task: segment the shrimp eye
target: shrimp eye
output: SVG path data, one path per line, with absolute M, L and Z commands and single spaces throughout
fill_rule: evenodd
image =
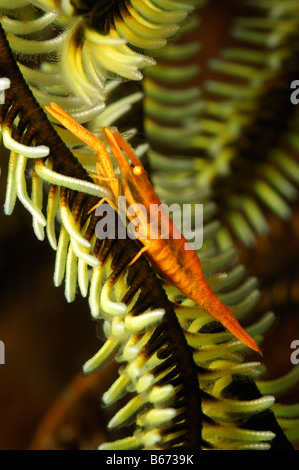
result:
M 133 173 L 135 176 L 139 176 L 143 174 L 144 173 L 144 169 L 140 166 L 135 166 L 133 169 Z

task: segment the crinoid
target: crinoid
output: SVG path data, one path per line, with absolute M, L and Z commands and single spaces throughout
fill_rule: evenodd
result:
M 143 162 L 159 197 L 168 204 L 188 205 L 193 224 L 196 203 L 204 204 L 203 245 L 197 251 L 206 278 L 214 292 L 230 309 L 263 350 L 264 339 L 274 329 L 276 322 L 270 301 L 266 310 L 261 307 L 258 281 L 238 259 L 238 247 L 256 246 L 258 238 L 272 228 L 268 208 L 284 220 L 292 213 L 287 201 L 295 198 L 298 180 L 296 110 L 289 103 L 288 82 L 296 77 L 296 52 L 291 44 L 296 36 L 298 7 L 293 1 L 282 6 L 275 0 L 249 3 L 243 18 L 236 20 L 234 46 L 222 50 L 223 58 L 211 61 L 210 66 L 219 76 L 214 80 L 202 79 L 197 60 L 210 42 L 205 36 L 199 45 L 200 19 L 203 26 L 209 21 L 209 8 L 221 8 L 219 1 L 135 0 L 91 1 L 0 0 L 1 19 L 0 38 L 0 83 L 5 91 L 5 100 L 0 111 L 2 143 L 10 151 L 4 210 L 10 216 L 20 202 L 32 216 L 34 232 L 40 241 L 46 237 L 55 253 L 54 286 L 63 286 L 66 300 L 73 308 L 87 306 L 100 334 L 91 359 L 79 363 L 86 377 L 75 378 L 50 409 L 31 443 L 31 448 L 98 448 L 104 450 L 292 449 L 299 437 L 298 404 L 277 401 L 298 383 L 298 367 L 272 379 L 260 358 L 250 355 L 251 351 L 174 287 L 161 279 L 144 254 L 130 264 L 140 248 L 127 232 L 112 239 L 98 239 L 95 227 L 105 219 L 92 209 L 104 198 L 104 205 L 114 197 L 104 179 L 96 179 L 96 155 L 45 111 L 43 107 L 53 101 L 101 140 L 114 165 L 115 177 L 120 176 L 102 128 L 116 127 Z M 80 408 L 88 411 L 79 418 L 76 413 Z M 100 394 L 105 407 L 101 410 L 98 401 Z M 66 337 L 64 355 L 70 346 Z M 92 421 L 99 412 L 99 422 Z

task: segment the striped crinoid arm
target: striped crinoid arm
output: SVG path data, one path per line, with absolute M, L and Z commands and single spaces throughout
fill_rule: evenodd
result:
M 64 282 L 67 298 L 73 301 L 78 288 L 83 296 L 88 296 L 91 313 L 96 322 L 104 320 L 103 329 L 106 339 L 102 347 L 83 367 L 85 374 L 94 373 L 114 360 L 120 363 L 119 376 L 102 397 L 106 407 L 118 409 L 107 425 L 108 434 L 120 428 L 122 436 L 119 440 L 99 444 L 101 450 L 127 450 L 140 449 L 163 450 L 175 448 L 212 449 L 256 449 L 291 448 L 277 423 L 272 410 L 275 399 L 273 395 L 259 392 L 254 381 L 262 376 L 260 362 L 243 361 L 248 349 L 217 323 L 172 287 L 161 283 L 143 257 L 128 268 L 128 263 L 135 255 L 138 249 L 131 240 L 97 240 L 94 234 L 93 254 L 99 261 L 99 267 L 88 267 L 86 260 L 77 257 L 69 241 L 58 252 L 65 252 L 56 268 L 60 275 L 60 282 Z M 259 299 L 255 279 L 246 279 L 244 268 L 235 264 L 236 253 L 231 250 L 226 253 L 212 253 L 210 246 L 205 249 L 210 274 L 209 281 L 214 290 L 238 312 L 238 318 L 244 320 L 253 309 Z M 250 332 L 259 342 L 273 323 L 274 315 L 270 312 L 250 327 Z M 288 421 L 295 427 L 296 420 L 292 415 Z M 227 276 L 222 275 L 227 269 Z
M 0 58 L 0 73 L 7 76 L 10 85 L 5 94 L 5 102 L 0 111 L 1 134 L 4 145 L 11 151 L 8 172 L 8 178 L 4 210 L 7 215 L 11 214 L 15 206 L 16 200 L 19 199 L 28 211 L 32 214 L 34 231 L 39 239 L 44 239 L 44 228 L 46 227 L 48 238 L 52 246 L 56 249 L 55 219 L 59 205 L 67 215 L 66 199 L 72 192 L 73 202 L 76 201 L 76 190 L 91 195 L 91 205 L 99 198 L 109 194 L 106 189 L 94 184 L 93 180 L 59 137 L 48 120 L 46 115 L 36 101 L 30 89 L 23 79 L 16 64 L 2 28 L 0 32 L 1 51 Z M 43 182 L 49 180 L 48 173 L 50 173 L 50 187 L 48 194 L 47 211 L 46 217 L 43 213 L 43 197 L 48 185 L 44 186 Z M 32 177 L 31 194 L 28 187 L 26 172 L 31 171 Z M 72 225 L 66 215 L 65 221 L 71 231 Z M 64 189 L 60 193 L 59 188 L 64 184 Z M 82 203 L 85 199 L 78 196 Z M 53 180 L 55 174 L 55 183 L 51 184 Z
M 227 231 L 228 200 L 225 199 L 231 188 L 238 185 L 240 173 L 233 172 L 238 161 L 240 140 L 248 122 L 257 118 L 252 109 L 258 111 L 262 95 L 256 94 L 256 104 L 246 96 L 246 89 L 252 98 L 256 88 L 226 84 L 232 95 L 219 94 L 226 87 L 222 82 L 208 83 L 214 94 L 214 98 L 207 99 L 205 90 L 201 90 L 196 83 L 200 78 L 199 68 L 194 65 L 201 47 L 194 39 L 194 34 L 189 38 L 188 33 L 198 26 L 193 18 L 186 27 L 182 42 L 169 47 L 167 55 L 160 54 L 157 65 L 149 70 L 144 81 L 144 93 L 145 131 L 152 148 L 148 153 L 152 171 L 152 179 L 160 198 L 168 203 L 195 204 L 199 202 L 204 203 L 204 214 L 205 218 L 204 235 L 205 244 L 198 253 L 207 278 L 225 302 L 229 301 L 230 294 L 244 294 L 243 300 L 231 297 L 233 304 L 229 304 L 232 310 L 243 323 L 247 315 L 253 308 L 259 297 L 254 278 L 246 278 L 242 266 L 235 266 L 234 270 L 230 264 L 216 265 L 219 261 L 233 255 L 228 248 L 233 243 Z M 290 180 L 296 182 L 297 164 L 293 156 L 276 152 L 276 175 L 281 172 L 279 180 L 293 191 Z M 245 194 L 244 199 L 244 208 L 255 223 L 256 232 L 261 233 L 266 224 L 265 216 L 259 206 L 261 199 L 257 201 Z M 223 350 L 220 354 L 219 344 L 204 353 L 200 347 L 195 357 L 198 365 L 202 366 L 200 356 L 208 353 L 206 367 L 217 367 L 218 359 L 227 355 Z M 204 329 L 202 317 L 198 326 L 196 320 L 189 333 L 185 323 L 186 338 L 190 345 L 194 346 L 201 343 L 201 336 L 197 327 Z M 234 387 L 233 375 L 228 374 L 226 383 L 220 375 L 209 389 L 215 391 L 220 387 L 218 399 L 225 397 L 225 387 Z M 288 68 L 283 71 L 290 77 L 285 78 L 281 100 L 290 111 L 289 88 L 292 71 Z M 288 433 L 296 442 L 296 411 L 291 406 L 289 415 L 290 421 L 281 420 L 288 431 L 294 426 L 293 433 Z M 220 446 L 231 448 L 251 446 L 248 442 L 242 441 L 241 432 L 239 443 L 234 442 L 233 433 L 230 441 L 229 432 Z M 274 318 L 270 312 L 252 328 L 257 327 L 262 336 L 267 331 Z M 254 238 L 247 237 L 239 216 L 239 222 L 235 222 L 234 226 L 240 233 L 239 237 L 247 243 Z M 208 190 L 213 189 L 213 198 L 218 190 L 220 177 L 223 177 L 223 195 L 220 188 L 220 195 L 215 205 Z M 258 161 L 248 169 L 246 176 L 261 174 L 262 166 L 255 172 Z M 244 187 L 251 184 L 246 181 L 236 192 L 236 200 L 240 205 Z M 191 313 L 181 307 L 176 310 L 180 322 Z M 281 116 L 273 110 L 269 115 L 283 122 L 287 115 Z M 199 377 L 201 388 L 206 391 L 210 383 Z M 274 82 L 281 69 L 272 68 L 270 72 Z M 230 277 L 235 272 L 237 284 L 230 284 Z M 209 403 L 203 399 L 203 410 L 209 409 Z M 261 54 L 259 46 L 255 52 L 256 60 Z M 226 272 L 227 287 L 220 272 Z M 235 426 L 239 418 L 236 411 L 235 420 L 230 416 Z M 290 382 L 281 378 L 287 390 Z M 213 442 L 213 426 L 208 434 Z M 213 259 L 215 260 L 216 273 L 213 277 Z M 270 446 L 271 436 L 270 442 L 261 444 L 261 448 Z M 217 220 L 217 213 L 222 217 L 222 225 Z M 235 126 L 239 126 L 239 131 L 234 135 Z M 226 367 L 220 359 L 219 367 Z M 293 375 L 295 384 L 297 375 L 294 370 Z M 228 368 L 233 364 L 228 357 Z M 215 419 L 221 421 L 221 413 Z M 189 316 L 189 327 L 193 321 Z M 239 52 L 240 61 L 244 56 Z M 263 91 L 268 91 L 265 83 Z M 217 334 L 212 336 L 217 342 Z M 253 446 L 260 447 L 257 441 Z M 212 357 L 215 351 L 215 363 Z M 291 41 L 291 34 L 286 39 Z M 229 175 L 231 171 L 231 187 Z M 220 389 L 223 382 L 224 390 Z M 274 151 L 272 162 L 274 166 Z M 266 407 L 270 405 L 271 397 Z M 261 106 L 262 113 L 265 107 Z M 285 178 L 290 179 L 288 184 Z M 169 294 L 171 299 L 171 288 Z
M 244 345 L 236 340 L 217 323 L 172 287 L 161 283 L 143 256 L 128 268 L 128 263 L 135 255 L 138 249 L 131 239 L 99 241 L 94 234 L 93 254 L 99 261 L 99 267 L 88 267 L 86 261 L 77 257 L 70 243 L 66 243 L 60 263 L 61 282 L 65 282 L 66 295 L 73 300 L 78 287 L 82 295 L 88 296 L 92 316 L 97 321 L 104 320 L 103 331 L 107 339 L 99 350 L 82 368 L 86 374 L 95 373 L 113 361 L 120 362 L 119 376 L 102 397 L 106 407 L 118 409 L 107 425 L 108 434 L 120 428 L 123 438 L 100 444 L 100 450 L 166 450 L 174 448 L 195 449 L 253 449 L 290 448 L 272 412 L 274 396 L 259 393 L 254 382 L 261 374 L 261 365 L 257 362 L 244 362 L 244 356 L 248 351 Z M 213 254 L 208 249 L 209 271 L 215 273 L 208 279 L 214 289 L 230 304 L 235 306 L 240 318 L 244 318 L 253 308 L 259 298 L 254 281 L 242 282 L 245 273 L 241 266 L 235 266 L 235 253 Z M 263 336 L 273 322 L 274 314 L 268 313 L 263 319 L 251 326 L 250 331 L 257 338 Z M 225 279 L 218 271 L 230 268 L 233 264 L 233 268 Z M 262 431 L 258 423 L 261 418 L 263 423 Z
M 149 155 L 157 185 L 168 187 L 179 179 L 181 185 L 183 177 L 189 181 L 188 185 L 199 192 L 206 188 L 214 190 L 221 214 L 223 226 L 219 236 L 219 243 L 232 243 L 232 237 L 251 247 L 259 234 L 264 236 L 268 230 L 267 215 L 274 214 L 286 221 L 291 215 L 291 204 L 297 194 L 298 178 L 298 159 L 297 110 L 290 100 L 292 82 L 297 79 L 298 65 L 296 44 L 298 35 L 298 11 L 290 2 L 257 2 L 246 2 L 251 8 L 249 17 L 235 18 L 231 32 L 231 46 L 221 49 L 217 58 L 210 59 L 207 66 L 208 79 L 202 79 L 198 68 L 199 44 L 194 41 L 196 34 L 184 37 L 182 42 L 169 47 L 167 54 L 159 56 L 157 66 L 150 69 L 144 82 L 145 102 L 145 130 L 153 149 Z M 192 18 L 188 28 L 192 28 Z
M 203 158 L 198 163 L 200 170 L 199 183 L 217 187 L 217 202 L 222 209 L 223 219 L 223 239 L 219 238 L 220 243 L 230 237 L 236 238 L 248 247 L 253 246 L 257 235 L 266 235 L 269 229 L 267 217 L 272 213 L 284 221 L 291 217 L 291 203 L 297 197 L 298 177 L 298 140 L 297 127 L 298 115 L 296 107 L 291 102 L 291 84 L 298 76 L 298 52 L 294 45 L 297 41 L 299 20 L 298 11 L 292 2 L 260 2 L 246 2 L 253 9 L 249 17 L 236 18 L 231 29 L 232 45 L 220 51 L 219 57 L 209 60 L 210 72 L 212 76 L 204 85 L 205 102 L 200 134 L 193 143 L 202 153 Z
M 17 196 L 33 215 L 35 230 L 39 238 L 43 238 L 43 227 L 47 224 L 41 212 L 42 198 L 41 178 L 61 186 L 61 173 L 70 179 L 65 183 L 68 188 L 98 196 L 109 195 L 100 192 L 80 166 L 76 164 L 63 144 L 54 139 L 54 133 L 41 110 L 37 111 L 34 97 L 41 106 L 55 100 L 79 122 L 83 123 L 103 137 L 98 126 L 116 125 L 142 96 L 138 84 L 128 92 L 128 87 L 121 82 L 123 78 L 138 82 L 142 77 L 141 70 L 155 63 L 150 53 L 167 45 L 167 39 L 177 33 L 179 26 L 200 2 L 194 0 L 187 4 L 174 1 L 158 2 L 147 1 L 137 2 L 133 1 L 81 2 L 18 1 L 10 5 L 6 0 L 0 0 L 0 8 L 2 12 L 1 23 L 6 33 L 6 40 L 2 31 L 3 52 L 2 57 L 1 76 L 9 78 L 10 74 L 18 75 L 11 53 L 8 59 L 9 44 L 25 81 L 30 89 L 23 96 L 19 90 L 25 89 L 21 76 L 15 80 L 6 96 L 6 102 L 1 111 L 4 144 L 12 151 L 10 160 L 5 213 L 11 213 Z M 25 180 L 25 170 L 29 167 L 28 160 L 35 166 L 34 157 L 46 155 L 47 148 L 30 151 L 16 145 L 12 141 L 29 146 L 32 141 L 38 146 L 39 137 L 46 137 L 42 142 L 53 151 L 55 145 L 55 160 L 50 154 L 46 164 L 47 168 L 39 163 L 38 172 L 33 169 L 32 197 L 28 196 Z M 58 194 L 54 186 L 50 190 L 48 228 L 50 243 L 56 248 L 53 232 L 53 220 L 57 204 Z M 84 168 L 95 173 L 95 156 L 82 152 L 75 154 Z M 78 143 L 68 132 L 59 128 L 55 119 L 53 125 L 69 148 L 76 148 Z M 73 179 L 78 176 L 81 182 L 78 187 Z
M 140 101 L 142 96 L 138 82 L 143 78 L 142 70 L 154 64 L 155 60 L 151 56 L 154 51 L 165 46 L 169 37 L 173 37 L 179 30 L 180 25 L 193 10 L 198 2 L 183 3 L 172 1 L 161 2 L 143 1 L 132 1 L 81 2 L 19 1 L 10 5 L 6 0 L 0 0 L 0 9 L 2 13 L 1 22 L 7 39 L 24 79 L 38 103 L 42 106 L 54 101 L 73 116 L 77 121 L 86 125 L 94 132 L 99 132 L 99 126 L 116 125 L 136 102 Z M 2 108 L 2 119 L 7 118 L 7 125 L 11 125 L 18 118 L 17 106 L 22 107 L 21 101 L 10 111 L 9 120 L 6 115 L 11 105 L 11 97 L 8 93 L 6 105 Z M 84 166 L 95 173 L 95 157 L 84 154 L 77 155 Z M 65 143 L 72 148 L 78 144 L 67 132 L 57 128 L 57 122 L 50 117 Z M 16 135 L 15 141 L 23 137 L 25 117 L 18 126 L 20 136 Z M 136 86 L 128 91 L 127 83 L 123 84 L 123 79 L 135 82 Z M 12 155 L 10 169 L 10 173 L 15 172 L 16 158 Z M 18 93 L 15 84 L 9 92 L 14 94 L 13 100 L 17 101 Z M 3 62 L 2 77 L 8 76 L 6 62 Z M 45 122 L 40 113 L 34 116 L 35 122 Z M 28 116 L 34 108 L 31 97 L 30 105 L 26 106 Z M 47 135 L 48 131 L 40 126 L 40 135 Z M 10 212 L 14 202 L 9 201 L 7 211 Z M 44 225 L 44 219 L 38 214 L 39 224 Z M 29 131 L 35 133 L 35 127 Z M 5 43 L 3 50 L 9 46 Z
M 199 120 L 202 113 L 203 104 L 200 89 L 197 83 L 200 70 L 196 61 L 201 48 L 200 43 L 194 39 L 194 34 L 200 27 L 200 19 L 194 15 L 184 26 L 181 31 L 182 35 L 182 40 L 175 44 L 170 45 L 165 53 L 161 52 L 157 60 L 157 65 L 149 69 L 143 82 L 144 98 L 143 106 L 144 114 L 144 126 L 146 137 L 150 144 L 150 148 L 148 152 L 148 158 L 151 169 L 152 180 L 157 191 L 163 200 L 170 198 L 173 202 L 199 202 L 200 196 L 204 193 L 197 183 L 196 154 L 190 145 L 193 140 L 198 136 L 199 128 Z M 175 188 L 180 188 L 181 200 L 176 200 L 173 194 Z
M 195 364 L 173 309 L 158 281 L 145 259 L 140 259 L 129 268 L 125 268 L 136 248 L 130 249 L 130 240 L 119 240 L 112 244 L 104 245 L 101 251 L 100 268 L 94 269 L 90 289 L 90 301 L 92 313 L 95 318 L 105 318 L 103 329 L 107 339 L 101 348 L 83 367 L 84 373 L 91 373 L 105 366 L 108 362 L 115 360 L 120 363 L 119 377 L 104 394 L 102 398 L 106 407 L 115 406 L 120 399 L 122 404 L 117 407 L 117 411 L 108 424 L 108 434 L 116 428 L 124 428 L 121 440 L 101 444 L 101 450 L 168 449 L 175 447 L 189 449 L 200 448 L 202 423 L 201 394 L 198 384 Z M 126 429 L 129 425 L 129 430 L 133 429 L 132 436 Z
M 218 329 L 199 309 L 186 300 L 175 306 L 175 311 L 185 335 L 186 340 L 193 352 L 193 358 L 199 370 L 198 379 L 202 395 L 203 427 L 203 449 L 232 450 L 246 450 L 291 449 L 291 443 L 295 444 L 298 440 L 298 404 L 284 405 L 284 401 L 298 386 L 299 367 L 294 365 L 287 374 L 271 380 L 265 367 L 258 362 L 241 359 L 245 352 L 232 338 L 227 341 L 227 333 Z M 220 298 L 228 303 L 242 323 L 259 305 L 260 292 L 256 288 L 255 279 L 247 277 L 243 266 L 234 264 L 235 252 L 216 252 L 212 255 L 210 245 L 207 263 L 213 273 L 208 276 L 209 283 Z M 247 331 L 259 341 L 268 334 L 275 321 L 274 313 L 269 311 L 248 327 Z
M 163 2 L 126 0 L 97 2 L 83 1 L 77 5 L 73 2 L 26 1 L 20 2 L 18 7 L 11 7 L 6 0 L 1 0 L 0 5 L 4 14 L 1 21 L 13 50 L 21 64 L 21 70 L 26 80 L 31 86 L 41 105 L 53 100 L 53 95 L 57 96 L 56 102 L 68 112 L 83 112 L 75 117 L 86 121 L 99 114 L 106 98 L 107 89 L 113 85 L 107 85 L 107 78 L 123 78 L 135 81 L 142 80 L 142 69 L 156 63 L 151 56 L 154 51 L 165 46 L 168 39 L 176 34 L 180 25 L 192 11 L 196 2 L 177 2 L 172 0 Z

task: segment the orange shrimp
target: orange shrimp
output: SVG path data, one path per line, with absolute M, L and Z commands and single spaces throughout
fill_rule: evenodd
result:
M 218 321 L 238 339 L 245 344 L 262 355 L 261 350 L 253 339 L 245 331 L 227 307 L 213 292 L 206 280 L 202 271 L 199 259 L 197 255 L 163 209 L 161 203 L 142 166 L 130 145 L 126 142 L 116 130 L 104 128 L 104 132 L 107 139 L 120 168 L 120 178 L 116 178 L 109 154 L 103 142 L 79 124 L 59 107 L 55 102 L 45 108 L 62 124 L 97 153 L 98 159 L 97 167 L 99 180 L 106 180 L 116 201 L 119 195 L 125 195 L 128 205 L 141 204 L 146 208 L 146 213 L 149 214 L 153 207 L 159 207 L 160 221 L 161 226 L 167 225 L 169 232 L 168 239 L 161 238 L 149 239 L 149 227 L 147 218 L 143 220 L 138 217 L 141 227 L 138 238 L 144 246 L 131 263 L 144 251 L 150 262 L 163 278 L 175 286 L 184 294 L 199 305 L 205 312 Z M 132 168 L 122 151 L 126 153 L 132 163 Z M 108 201 L 115 208 L 114 201 Z

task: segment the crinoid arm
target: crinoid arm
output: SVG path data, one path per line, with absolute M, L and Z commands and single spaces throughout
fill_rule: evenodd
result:
M 84 374 L 103 382 L 102 370 L 115 366 L 116 379 L 109 375 L 108 384 L 97 397 L 93 416 L 97 416 L 101 397 L 109 418 L 105 424 L 105 436 L 97 433 L 94 447 L 103 450 L 263 450 L 290 449 L 299 439 L 298 404 L 285 405 L 284 397 L 298 382 L 298 367 L 270 381 L 263 364 L 251 359 L 249 349 L 177 289 L 160 278 L 143 255 L 130 265 L 140 248 L 129 236 L 99 239 L 96 235 L 96 225 L 104 219 L 92 210 L 100 201 L 107 206 L 113 195 L 104 179 L 95 179 L 97 155 L 43 110 L 53 101 L 103 142 L 118 178 L 116 162 L 106 143 L 104 128 L 111 127 L 120 132 L 123 146 L 130 144 L 142 162 L 160 199 L 168 203 L 189 204 L 192 217 L 197 203 L 204 203 L 203 247 L 197 251 L 208 283 L 260 346 L 278 321 L 271 308 L 260 308 L 261 293 L 257 281 L 238 260 L 235 237 L 246 247 L 255 244 L 257 235 L 268 233 L 268 209 L 284 220 L 291 216 L 290 203 L 295 198 L 299 172 L 295 154 L 299 147 L 296 131 L 296 111 L 286 99 L 289 88 L 280 89 L 278 102 L 273 99 L 278 88 L 296 74 L 297 54 L 292 45 L 297 44 L 298 6 L 296 1 L 261 0 L 247 2 L 257 15 L 238 19 L 233 28 L 236 47 L 228 48 L 205 68 L 223 77 L 203 83 L 197 57 L 205 45 L 197 42 L 200 7 L 207 3 L 201 0 L 134 0 L 94 2 L 87 0 L 0 0 L 0 90 L 5 88 L 4 103 L 0 110 L 1 139 L 10 152 L 5 212 L 10 215 L 19 200 L 32 215 L 34 231 L 40 240 L 46 236 L 55 252 L 54 284 L 63 288 L 67 302 L 76 310 L 76 297 L 83 297 L 90 316 L 101 332 L 99 344 L 82 366 Z M 219 10 L 224 4 L 210 0 L 213 19 Z M 46 445 L 59 448 L 52 434 Z M 55 437 L 63 438 L 65 420 Z M 267 115 L 269 99 L 273 105 Z M 268 143 L 260 138 L 270 135 Z

